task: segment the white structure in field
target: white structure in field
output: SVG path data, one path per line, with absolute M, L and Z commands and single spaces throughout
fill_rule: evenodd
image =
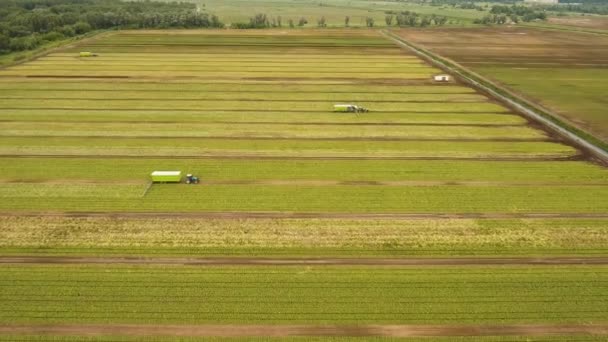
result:
M 437 75 L 433 76 L 434 81 L 439 82 L 448 82 L 450 81 L 450 77 L 451 76 L 442 74 L 443 75 Z

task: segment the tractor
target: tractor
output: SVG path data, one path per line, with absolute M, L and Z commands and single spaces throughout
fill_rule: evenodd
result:
M 186 184 L 198 184 L 199 182 L 200 181 L 198 177 L 193 175 L 194 174 L 187 174 L 186 177 Z

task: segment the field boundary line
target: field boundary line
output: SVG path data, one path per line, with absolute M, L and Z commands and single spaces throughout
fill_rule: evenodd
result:
M 418 257 L 406 258 L 285 258 L 259 257 L 87 257 L 57 256 L 0 256 L 0 264 L 14 265 L 19 264 L 42 265 L 106 265 L 110 264 L 129 265 L 162 265 L 205 266 L 393 266 L 398 267 L 469 266 L 518 265 L 535 266 L 568 265 L 608 265 L 608 257 L 490 257 L 472 258 L 464 257 L 442 258 L 422 258 Z
M 566 335 L 585 335 L 604 336 L 608 335 L 608 324 L 520 324 L 498 325 L 366 325 L 293 325 L 217 324 L 195 325 L 109 324 L 58 324 L 56 325 L 0 325 L 0 334 L 9 335 L 24 335 L 97 336 L 109 335 L 116 336 L 180 336 L 203 337 L 268 337 L 317 336 L 321 337 L 340 336 L 348 337 L 367 336 L 389 337 L 492 336 L 543 336 Z
M 467 83 L 501 101 L 525 116 L 537 122 L 543 124 L 543 126 L 564 138 L 573 144 L 597 157 L 604 163 L 608 163 L 608 152 L 606 149 L 608 145 L 595 137 L 579 128 L 567 123 L 555 115 L 533 103 L 524 99 L 501 86 L 451 60 L 436 54 L 404 39 L 389 31 L 383 30 L 382 33 L 386 38 L 391 40 L 399 45 L 412 51 L 435 66 L 445 71 L 456 75 Z

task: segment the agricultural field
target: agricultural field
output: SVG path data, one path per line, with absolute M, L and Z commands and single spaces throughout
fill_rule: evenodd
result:
M 248 22 L 250 17 L 257 13 L 263 13 L 272 18 L 281 17 L 282 27 L 288 27 L 290 18 L 297 25 L 300 18 L 304 17 L 309 22 L 304 27 L 316 27 L 318 19 L 325 17 L 327 27 L 344 27 L 346 16 L 350 16 L 349 27 L 366 27 L 366 18 L 373 18 L 375 27 L 386 27 L 385 19 L 386 11 L 411 11 L 426 15 L 440 15 L 448 17 L 450 26 L 468 26 L 472 25 L 473 20 L 481 17 L 487 13 L 471 9 L 461 9 L 448 6 L 432 6 L 421 3 L 389 1 L 343 0 L 326 0 L 322 1 L 302 0 L 236 0 L 232 1 L 210 0 L 193 0 L 198 6 L 218 15 L 224 21 L 229 24 L 241 22 Z
M 401 30 L 399 34 L 409 40 L 450 59 L 490 79 L 500 83 L 547 108 L 569 122 L 589 132 L 604 142 L 608 141 L 608 122 L 605 115 L 608 68 L 608 36 L 600 34 L 589 34 L 572 31 L 506 27 L 500 28 L 445 30 Z
M 373 30 L 304 30 L 117 31 L 71 45 L 31 61 L 0 70 L 0 341 L 336 341 L 480 341 L 602 341 L 607 331 L 608 172 L 605 165 L 497 101 L 456 80 L 436 84 L 431 77 L 442 72 Z M 148 175 L 154 170 L 179 170 L 200 176 L 200 184 L 152 184 Z M 334 112 L 334 104 L 352 103 L 370 109 L 367 113 Z M 80 57 L 80 51 L 92 51 L 97 57 Z

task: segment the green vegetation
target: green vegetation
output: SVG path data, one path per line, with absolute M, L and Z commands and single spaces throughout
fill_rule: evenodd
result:
M 447 7 L 438 8 L 422 2 L 400 1 L 373 2 L 362 0 L 325 0 L 321 2 L 310 0 L 237 0 L 228 1 L 214 0 L 205 0 L 204 4 L 206 9 L 216 14 L 226 23 L 237 23 L 251 25 L 250 19 L 254 14 L 264 14 L 272 26 L 272 18 L 276 26 L 280 17 L 283 28 L 307 28 L 320 27 L 319 22 L 324 17 L 324 27 L 368 27 L 370 20 L 373 21 L 373 27 L 382 27 L 386 26 L 385 16 L 389 13 L 395 13 L 405 11 L 414 12 L 424 17 L 439 16 L 447 18 L 446 25 L 458 26 L 471 25 L 473 20 L 483 16 L 483 12 L 466 8 Z
M 159 138 L 81 137 L 53 137 L 45 138 L 42 144 L 39 138 L 23 137 L 0 137 L 0 153 L 10 156 L 37 156 L 42 155 L 51 156 L 64 155 L 93 157 L 114 156 L 182 157 L 196 158 L 205 157 L 226 157 L 241 158 L 274 157 L 338 158 L 342 157 L 359 158 L 479 158 L 494 159 L 527 158 L 531 160 L 542 158 L 559 158 L 575 156 L 579 153 L 570 146 L 552 142 L 500 141 L 436 141 L 344 140 L 272 139 Z
M 37 0 L 2 0 L 0 4 L 0 54 L 16 51 L 32 50 L 49 42 L 60 40 L 70 37 L 84 34 L 93 30 L 116 28 L 146 28 L 195 27 L 224 27 L 216 16 L 210 16 L 199 11 L 195 5 L 187 2 L 172 3 L 145 1 L 147 2 L 124 2 L 116 0 L 90 1 L 60 0 L 51 1 Z
M 516 186 L 379 186 L 360 185 L 346 186 L 334 185 L 322 186 L 290 185 L 216 185 L 196 186 L 155 184 L 146 195 L 142 196 L 144 186 L 105 186 L 81 184 L 28 184 L 10 183 L 0 187 L 0 210 L 31 211 L 98 211 L 223 212 L 318 212 L 351 213 L 566 213 L 605 213 L 608 208 L 608 203 L 596 200 L 608 195 L 607 186 L 546 186 L 542 187 Z
M 3 158 L 4 163 L 0 180 L 7 182 L 39 182 L 68 180 L 98 182 L 146 182 L 150 172 L 157 169 L 172 170 L 181 170 L 200 175 L 204 182 L 220 182 L 307 181 L 380 182 L 407 182 L 423 184 L 468 182 L 472 184 L 492 183 L 542 185 L 546 184 L 565 185 L 608 185 L 608 172 L 604 167 L 586 162 L 564 161 L 490 161 L 410 160 L 271 160 L 185 159 L 155 159 L 55 158 Z
M 488 323 L 492 322 L 515 323 L 545 322 L 564 323 L 588 323 L 605 321 L 608 317 L 605 309 L 605 284 L 608 274 L 606 267 L 501 267 L 399 268 L 341 267 L 224 267 L 212 268 L 190 267 L 105 266 L 6 266 L 0 269 L 1 298 L 4 310 L 0 312 L 0 323 L 139 323 L 156 324 L 179 323 L 323 323 L 359 324 L 372 323 Z
M 505 6 L 507 5 L 494 5 L 490 10 L 490 14 L 474 21 L 475 23 L 487 25 L 488 24 L 506 24 L 519 23 L 520 21 L 527 22 L 538 20 L 547 20 L 547 13 L 543 10 L 538 11 L 537 8 L 527 6 L 517 5 Z
M 40 263 L 52 256 L 149 257 L 377 258 L 382 257 L 598 257 L 608 252 L 608 180 L 605 167 L 591 162 L 578 150 L 538 128 L 500 104 L 456 81 L 434 82 L 432 76 L 440 72 L 371 30 L 322 29 L 116 31 L 0 71 L 0 256 L 36 256 Z M 253 267 L 157 266 L 4 264 L 0 269 L 0 325 L 87 324 L 332 324 L 340 325 L 393 324 L 585 324 L 606 322 L 606 266 L 458 266 L 448 267 L 260 266 Z M 366 13 L 360 25 L 382 25 L 386 11 L 423 13 L 430 5 L 395 2 L 377 3 L 335 0 L 314 7 L 333 11 L 315 20 L 302 13 L 281 13 L 282 24 L 304 20 L 324 28 L 343 18 L 354 5 Z M 180 170 L 200 177 L 200 184 L 149 184 L 149 173 L 156 170 Z M 536 338 L 519 337 L 429 338 L 424 341 L 594 341 L 567 337 Z M 37 336 L 0 335 L 0 340 L 106 341 L 109 337 Z M 372 109 L 369 113 L 336 113 L 333 105 L 351 103 Z M 203 10 L 240 4 L 211 1 L 195 4 Z M 445 12 L 481 15 L 477 9 L 452 8 Z M 276 13 L 256 22 L 279 27 Z M 265 11 L 247 11 L 260 2 L 252 0 L 240 10 L 248 16 Z M 263 337 L 208 340 L 214 341 L 261 341 Z M 196 341 L 192 338 L 153 337 L 159 341 Z M 112 341 L 138 341 L 138 337 L 111 336 Z M 283 1 L 286 5 L 311 8 L 310 3 Z M 99 57 L 81 58 L 79 51 L 91 51 Z M 416 339 L 364 339 L 375 341 L 420 341 Z M 314 341 L 306 337 L 275 341 Z M 350 342 L 348 337 L 322 340 Z

